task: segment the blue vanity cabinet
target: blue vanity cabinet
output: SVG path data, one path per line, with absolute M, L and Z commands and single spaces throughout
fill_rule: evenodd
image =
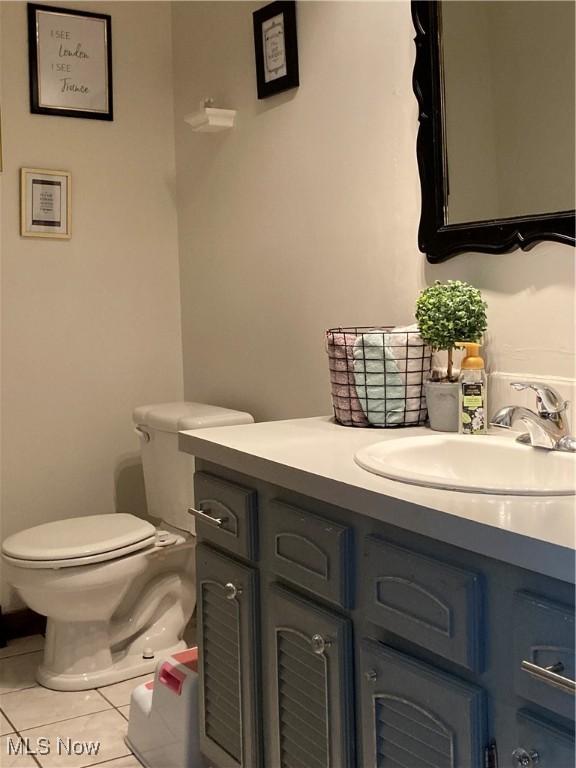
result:
M 200 708 L 200 740 L 202 752 L 214 766 L 221 768 L 259 768 L 261 764 L 261 723 L 259 703 L 259 681 L 257 611 L 257 571 L 201 543 L 197 548 L 197 607 L 199 658 Z
M 325 503 L 207 462 L 201 462 L 201 499 L 211 498 L 211 514 L 225 506 L 242 520 L 243 541 L 259 545 L 248 547 L 220 531 L 209 521 L 198 527 L 198 605 L 201 664 L 201 744 L 212 768 L 574 768 L 574 586 Z M 396 503 L 383 497 L 383 505 Z

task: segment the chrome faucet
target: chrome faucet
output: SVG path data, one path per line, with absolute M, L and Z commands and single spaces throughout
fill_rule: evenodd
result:
M 536 394 L 536 412 L 522 406 L 511 405 L 500 409 L 494 416 L 491 422 L 491 426 L 507 429 L 513 429 L 515 423 L 519 421 L 525 425 L 527 432 L 518 437 L 516 441 L 540 448 L 576 452 L 576 439 L 568 433 L 566 414 L 569 402 L 564 400 L 555 389 L 548 385 L 532 382 L 519 381 L 511 383 L 511 387 L 516 390 L 532 389 Z

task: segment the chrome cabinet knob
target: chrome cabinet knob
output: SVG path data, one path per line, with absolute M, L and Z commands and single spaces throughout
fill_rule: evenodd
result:
M 521 746 L 513 751 L 512 756 L 515 762 L 513 763 L 520 768 L 532 768 L 538 765 L 540 760 L 538 752 L 534 750 L 528 751 Z
M 242 594 L 242 588 L 238 587 L 232 583 L 227 583 L 224 588 L 225 594 L 226 599 L 231 600 L 235 599 Z
M 324 653 L 325 649 L 333 643 L 330 640 L 326 639 L 320 634 L 314 634 L 311 639 L 311 646 L 314 653 L 319 655 Z
M 367 671 L 366 670 L 365 677 L 369 682 L 375 682 L 377 679 L 378 675 L 376 671 L 377 670 L 372 669 Z

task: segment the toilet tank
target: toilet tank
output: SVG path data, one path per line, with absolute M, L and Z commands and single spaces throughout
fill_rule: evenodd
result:
M 178 431 L 183 430 L 200 429 L 210 427 L 252 423 L 255 419 L 247 413 L 209 405 L 191 402 L 174 402 L 136 407 L 133 413 L 133 420 L 140 439 L 146 495 L 149 514 L 176 528 L 194 532 L 194 519 L 186 510 L 194 504 L 193 484 L 194 462 L 192 455 L 178 451 Z

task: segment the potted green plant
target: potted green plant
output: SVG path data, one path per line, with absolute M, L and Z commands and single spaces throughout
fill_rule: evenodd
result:
M 425 384 L 428 413 L 431 428 L 440 431 L 458 431 L 458 382 L 453 370 L 453 353 L 459 341 L 479 342 L 487 326 L 486 311 L 487 305 L 478 289 L 463 281 L 449 280 L 444 283 L 438 281 L 422 291 L 416 302 L 416 317 L 421 337 L 435 351 L 447 351 L 447 368 L 445 376 L 434 370 L 430 381 Z

